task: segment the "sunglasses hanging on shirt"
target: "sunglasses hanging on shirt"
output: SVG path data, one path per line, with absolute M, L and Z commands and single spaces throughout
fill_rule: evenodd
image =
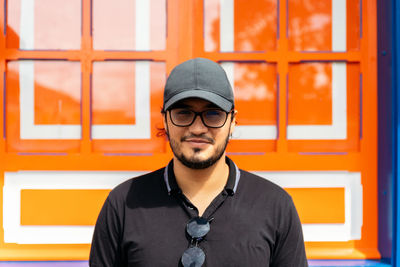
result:
M 204 238 L 210 230 L 210 224 L 208 220 L 204 218 L 200 217 L 195 217 L 188 222 L 186 226 L 186 231 L 188 235 L 189 235 L 191 239 L 189 247 L 184 252 L 181 258 L 181 262 L 184 267 L 201 267 L 205 260 L 205 254 L 203 250 L 197 244 L 204 239 Z

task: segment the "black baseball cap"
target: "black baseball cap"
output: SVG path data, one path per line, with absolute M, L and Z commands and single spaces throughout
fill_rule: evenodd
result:
M 189 98 L 198 98 L 203 99 L 212 103 L 219 107 L 223 110 L 228 112 L 234 108 L 234 98 L 233 91 L 226 74 L 223 68 L 218 64 L 208 59 L 202 58 L 194 58 L 178 65 L 173 69 L 168 78 L 164 90 L 163 112 L 167 110 L 179 101 Z

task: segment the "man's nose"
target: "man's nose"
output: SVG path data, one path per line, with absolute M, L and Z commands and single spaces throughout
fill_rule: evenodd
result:
M 204 125 L 204 124 L 200 116 L 201 115 L 197 116 L 196 115 L 195 121 L 189 126 L 189 130 L 194 134 L 200 134 L 208 131 L 208 127 Z

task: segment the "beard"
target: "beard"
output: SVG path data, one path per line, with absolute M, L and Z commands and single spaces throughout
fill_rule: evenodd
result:
M 201 149 L 197 148 L 193 149 L 194 155 L 189 158 L 185 156 L 182 152 L 180 148 L 180 144 L 173 139 L 169 138 L 170 144 L 171 149 L 176 158 L 184 165 L 189 168 L 194 169 L 205 169 L 215 164 L 221 158 L 224 153 L 229 141 L 229 136 L 228 134 L 223 143 L 217 147 L 215 153 L 208 158 L 203 160 L 196 157 L 196 154 L 201 152 Z M 182 138 L 181 141 L 182 141 L 186 138 Z

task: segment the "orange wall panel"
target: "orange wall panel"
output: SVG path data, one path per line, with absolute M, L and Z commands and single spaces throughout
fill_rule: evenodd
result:
M 26 189 L 21 191 L 21 225 L 30 226 L 47 225 L 76 225 L 87 226 L 94 225 L 100 210 L 110 190 L 46 190 Z
M 302 223 L 327 223 L 325 224 L 334 223 L 345 223 L 345 203 L 344 188 L 286 188 L 286 190 L 292 197 Z

